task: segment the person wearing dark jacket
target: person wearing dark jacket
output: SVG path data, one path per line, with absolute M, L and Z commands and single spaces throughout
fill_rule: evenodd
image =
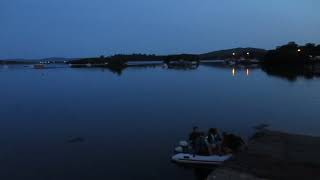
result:
M 220 135 L 218 131 L 218 129 L 214 128 L 210 128 L 208 132 L 208 136 L 207 140 L 208 146 L 208 150 L 210 155 L 214 154 L 214 152 L 217 152 L 219 155 L 221 152 L 221 146 L 222 140 Z

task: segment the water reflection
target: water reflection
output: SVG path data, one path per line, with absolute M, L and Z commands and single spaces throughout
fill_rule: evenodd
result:
M 104 70 L 107 70 L 119 76 L 121 76 L 125 70 L 130 69 L 139 69 L 154 68 L 161 67 L 165 69 L 180 70 L 188 71 L 189 70 L 195 70 L 199 68 L 200 64 L 200 63 L 196 62 L 196 63 L 191 62 L 189 63 L 182 63 L 184 64 L 178 63 L 167 63 L 157 62 L 155 63 L 137 63 L 129 64 L 124 66 L 120 66 L 100 67 Z M 251 69 L 256 69 L 259 67 L 250 65 L 247 66 L 243 65 L 235 65 L 231 66 L 224 63 L 218 62 L 204 62 L 206 63 L 201 63 L 201 65 L 210 67 L 227 69 L 231 69 L 231 72 L 233 77 L 237 76 L 238 72 L 243 72 L 247 75 L 245 76 L 250 76 L 251 72 Z M 88 68 L 87 66 L 83 66 L 83 68 Z M 79 66 L 74 67 L 79 69 Z M 96 67 L 89 67 L 92 68 L 98 68 Z
M 117 66 L 93 66 L 89 67 L 85 65 L 74 65 L 70 66 L 73 68 L 90 69 L 102 69 L 102 71 L 107 70 L 119 76 L 121 76 L 125 70 L 130 69 L 143 69 L 152 68 L 161 67 L 163 64 L 160 62 L 154 62 L 146 63 L 136 62 L 134 63 L 130 63 L 125 65 Z
M 183 70 L 193 70 L 198 69 L 198 68 L 200 64 L 198 61 L 175 61 L 171 62 L 166 62 L 164 67 L 168 69 Z
M 232 75 L 233 77 L 237 76 L 238 71 L 245 71 L 246 76 L 250 76 L 251 72 L 249 68 L 245 69 L 246 70 L 238 69 L 237 69 L 233 67 L 231 71 L 232 73 Z
M 232 68 L 232 76 L 235 76 L 236 75 L 236 71 L 235 68 Z
M 233 77 L 238 75 L 240 72 L 246 74 L 246 76 L 250 76 L 253 70 L 261 68 L 258 66 L 260 65 L 255 64 L 243 65 L 245 64 L 232 65 L 228 64 L 223 61 L 218 61 L 214 62 L 205 62 L 201 63 L 201 65 L 214 68 L 217 69 L 217 68 L 221 69 L 225 69 L 228 70 L 229 68 Z
M 277 77 L 288 80 L 289 81 L 295 81 L 299 78 L 309 79 L 318 78 L 320 77 L 320 65 L 318 64 L 301 64 L 299 65 L 263 65 L 261 69 L 268 74 L 268 75 Z
M 281 78 L 290 81 L 295 81 L 299 78 L 310 79 L 319 78 L 320 76 L 320 64 L 311 64 L 289 65 L 256 65 L 253 66 L 251 65 L 245 66 L 247 65 L 229 65 L 222 62 L 204 62 L 206 63 L 201 63 L 201 65 L 209 67 L 224 69 L 228 69 L 230 70 L 233 77 L 238 75 L 240 71 L 245 71 L 246 76 L 250 76 L 251 75 L 253 70 L 258 69 L 262 69 L 267 75 Z
M 113 73 L 119 75 L 117 76 L 121 76 L 123 72 L 126 68 L 127 67 L 106 67 L 108 68 L 104 68 L 106 69 Z
M 104 67 L 104 69 L 106 69 L 120 76 L 121 76 L 124 71 L 128 69 L 139 69 L 154 68 L 161 67 L 165 69 L 180 70 L 197 70 L 200 64 L 196 62 L 197 63 L 192 62 L 188 63 L 166 63 L 158 62 L 154 63 L 154 62 L 152 63 L 136 63 L 132 64 L 132 63 L 125 66 L 116 66 Z

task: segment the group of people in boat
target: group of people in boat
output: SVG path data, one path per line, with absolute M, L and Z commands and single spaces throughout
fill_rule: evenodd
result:
M 224 132 L 223 131 L 222 136 L 221 136 L 218 129 L 216 128 L 210 128 L 207 133 L 201 132 L 198 127 L 193 127 L 193 131 L 190 133 L 189 138 L 190 143 L 193 151 L 193 154 L 206 155 L 223 154 L 227 154 L 235 152 L 240 150 L 239 149 L 246 143 L 242 140 L 242 138 L 235 135 Z

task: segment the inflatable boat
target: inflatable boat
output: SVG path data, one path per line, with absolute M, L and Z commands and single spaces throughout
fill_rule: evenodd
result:
M 176 163 L 186 164 L 197 165 L 220 165 L 224 162 L 232 157 L 232 154 L 212 155 L 207 155 L 209 156 L 203 155 L 197 155 L 192 153 L 192 149 L 187 141 L 180 141 L 179 144 L 179 146 L 174 149 L 174 153 L 176 154 L 171 157 L 172 161 Z
M 232 154 L 220 155 L 214 155 L 206 156 L 196 155 L 185 153 L 179 153 L 173 156 L 172 157 L 172 161 L 178 163 L 188 164 L 192 164 L 211 165 L 220 165 L 225 161 L 231 158 L 232 156 Z

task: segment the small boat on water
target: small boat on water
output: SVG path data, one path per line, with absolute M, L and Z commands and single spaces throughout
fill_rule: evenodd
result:
M 220 165 L 224 162 L 232 157 L 232 154 L 220 155 L 211 155 L 209 156 L 195 155 L 188 153 L 179 153 L 173 156 L 172 157 L 172 161 L 178 163 L 188 164 L 207 165 Z
M 180 141 L 179 144 L 179 146 L 174 149 L 175 155 L 172 156 L 171 160 L 176 163 L 182 164 L 197 165 L 220 165 L 224 162 L 230 159 L 233 155 L 231 154 L 225 154 L 217 155 L 219 154 L 209 155 L 202 155 L 194 154 L 192 153 L 192 149 L 187 141 Z

